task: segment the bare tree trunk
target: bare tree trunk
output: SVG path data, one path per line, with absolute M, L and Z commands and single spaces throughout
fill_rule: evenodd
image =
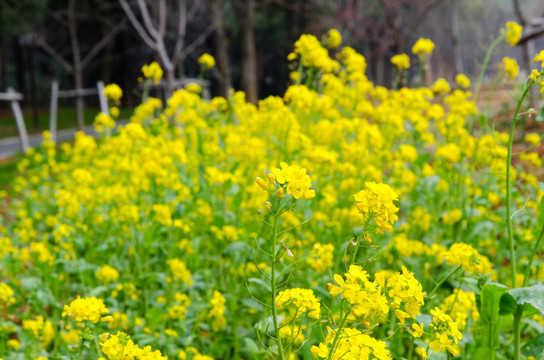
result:
M 229 92 L 232 87 L 231 73 L 230 73 L 228 49 L 228 40 L 225 29 L 224 20 L 224 0 L 211 0 L 211 14 L 212 22 L 216 24 L 213 34 L 214 47 L 216 51 L 215 56 L 218 69 L 221 75 L 219 79 L 220 86 L 219 87 L 219 93 L 221 97 L 229 97 Z
M 5 43 L 5 39 L 8 37 L 4 34 L 0 34 L 0 90 L 1 92 L 4 88 L 4 78 L 6 61 L 4 59 L 5 55 L 3 55 L 7 53 L 4 48 Z
M 165 69 L 166 75 L 166 80 L 165 78 L 166 84 L 166 91 L 165 96 L 167 100 L 173 94 L 175 87 L 174 82 L 175 84 L 175 66 L 172 66 Z
M 385 63 L 384 49 L 377 49 L 376 58 L 375 56 L 376 62 L 376 80 L 377 84 L 382 85 L 384 84 Z
M 458 2 L 461 0 L 449 0 L 450 12 L 451 29 L 452 41 L 452 53 L 454 72 L 456 74 L 464 72 L 463 67 L 462 59 L 461 55 L 459 51 L 459 30 L 458 7 Z
M 13 43 L 15 50 L 15 57 L 17 86 L 17 90 L 21 93 L 26 93 L 26 84 L 24 80 L 24 74 L 25 70 L 24 65 L 22 47 L 17 38 L 18 37 L 13 37 Z
M 83 78 L 82 73 L 81 58 L 78 39 L 77 38 L 77 25 L 75 15 L 76 0 L 70 0 L 68 10 L 68 16 L 70 37 L 73 57 L 73 64 L 75 83 L 75 89 L 79 90 L 83 89 Z M 84 103 L 83 97 L 77 95 L 76 100 L 77 126 L 79 130 L 83 130 L 84 126 Z
M 524 69 L 530 72 L 532 67 L 531 50 L 531 45 L 530 47 L 531 40 L 521 43 L 522 48 L 523 58 L 523 65 Z M 521 9 L 520 5 L 519 0 L 513 0 L 514 9 L 519 22 L 524 28 L 528 26 L 528 22 Z M 536 104 L 535 103 L 535 96 L 529 96 L 529 102 L 531 107 L 534 108 Z M 536 95 L 534 88 L 531 90 L 532 95 Z
M 513 0 L 514 9 L 519 22 L 524 27 L 526 27 L 528 23 L 527 20 L 523 14 L 520 5 L 519 0 Z M 524 61 L 524 66 L 527 71 L 530 71 L 531 67 L 532 67 L 531 62 L 531 58 L 529 50 L 528 42 L 525 42 L 522 44 Z
M 34 129 L 40 129 L 39 112 L 39 105 L 37 88 L 36 79 L 36 71 L 35 48 L 35 42 L 33 37 L 32 40 L 28 47 L 29 52 L 27 57 L 29 65 L 30 84 L 30 88 L 32 99 L 32 105 L 33 125 Z
M 254 37 L 254 33 L 252 23 L 255 5 L 254 0 L 248 0 L 246 1 L 242 1 L 241 8 L 242 40 L 242 89 L 246 92 L 246 101 L 253 103 L 257 103 L 258 99 L 257 59 Z
M 106 83 L 106 84 L 111 82 L 111 58 L 114 52 L 115 41 L 110 41 L 102 49 L 99 61 L 100 65 L 100 79 Z M 101 1 L 96 1 L 97 5 L 101 14 L 108 19 L 112 16 L 111 12 L 111 8 L 105 2 Z M 105 22 L 101 22 L 100 30 L 104 39 L 112 30 L 112 26 L 109 22 L 103 21 Z

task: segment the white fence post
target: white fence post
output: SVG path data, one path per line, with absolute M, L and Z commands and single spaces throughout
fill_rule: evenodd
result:
M 101 80 L 97 82 L 98 95 L 100 104 L 101 112 L 106 113 L 104 114 L 109 115 L 109 110 L 107 100 L 104 94 L 104 84 Z
M 29 147 L 29 142 L 25 124 L 21 109 L 18 100 L 22 99 L 22 95 L 15 92 L 12 88 L 8 88 L 8 94 L 12 95 L 12 98 L 10 100 L 12 110 L 17 124 L 19 135 L 21 148 L 23 153 L 27 154 Z
M 50 110 L 50 126 L 51 140 L 56 142 L 57 122 L 58 97 L 59 87 L 58 81 L 54 80 L 52 83 L 51 97 Z

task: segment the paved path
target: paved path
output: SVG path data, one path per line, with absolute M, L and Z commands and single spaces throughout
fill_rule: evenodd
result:
M 20 141 L 18 137 L 9 137 L 11 138 L 0 139 L 0 160 L 10 158 L 21 152 Z M 74 128 L 57 131 L 57 142 L 61 143 L 73 140 L 77 129 Z M 29 135 L 29 147 L 36 147 L 40 145 L 43 139 L 42 134 Z M 93 136 L 97 135 L 96 131 L 93 125 L 89 125 L 84 128 L 85 134 Z M 118 125 L 123 125 L 127 123 L 127 120 L 122 120 L 117 122 Z

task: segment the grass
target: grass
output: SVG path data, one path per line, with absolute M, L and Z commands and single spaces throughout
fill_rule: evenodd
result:
M 49 129 L 49 122 L 50 118 L 49 109 L 41 109 L 39 116 L 39 120 L 41 129 L 34 129 L 32 114 L 30 109 L 23 109 L 23 115 L 27 131 L 30 134 L 36 134 Z M 18 136 L 18 132 L 15 120 L 12 113 L 8 109 L 0 113 L 0 138 L 14 137 Z M 59 108 L 57 116 L 57 129 L 59 130 L 77 127 L 76 112 L 75 108 Z M 93 122 L 95 117 L 100 111 L 99 109 L 91 108 L 87 108 L 84 112 L 85 124 L 90 126 Z M 132 110 L 120 108 L 120 118 L 123 119 L 129 118 Z
M 0 163 L 0 190 L 7 190 L 10 184 L 13 179 L 17 174 L 17 158 L 11 158 Z

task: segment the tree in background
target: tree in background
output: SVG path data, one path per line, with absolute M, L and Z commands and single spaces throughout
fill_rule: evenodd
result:
M 107 16 L 101 16 L 100 12 L 91 10 L 95 8 L 94 3 L 104 3 L 104 1 L 97 0 L 91 1 L 69 0 L 67 4 L 63 3 L 57 8 L 51 6 L 42 8 L 46 15 L 45 22 L 35 29 L 33 36 L 37 44 L 63 67 L 65 71 L 73 75 L 74 79 L 74 90 L 83 90 L 83 79 L 84 71 L 106 45 L 112 42 L 117 34 L 126 27 L 126 19 L 119 19 L 114 26 L 114 18 Z M 84 99 L 79 95 L 76 99 L 77 124 L 80 131 L 84 126 Z M 103 36 L 89 37 L 89 27 L 97 22 L 103 22 L 105 27 L 111 30 Z M 70 48 L 64 45 L 69 42 Z M 84 34 L 85 41 L 81 41 Z

